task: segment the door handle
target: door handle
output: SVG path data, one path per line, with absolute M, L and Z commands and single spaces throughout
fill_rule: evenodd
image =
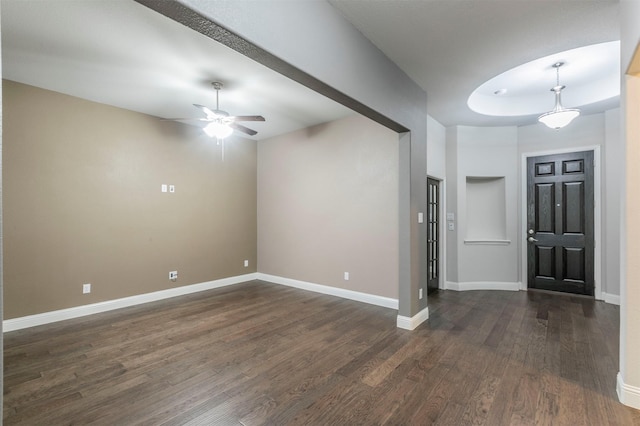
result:
M 530 242 L 537 242 L 538 240 L 531 236 L 526 239 Z

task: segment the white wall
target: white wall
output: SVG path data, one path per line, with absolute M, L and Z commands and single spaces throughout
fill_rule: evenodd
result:
M 427 114 L 427 175 L 440 180 L 444 180 L 446 177 L 446 128 L 433 118 Z
M 621 158 L 624 159 L 624 143 L 622 137 L 620 108 L 605 112 L 605 141 L 603 149 L 602 171 L 603 175 L 602 190 L 602 204 L 603 248 L 602 252 L 603 258 L 603 275 L 602 290 L 605 294 L 605 301 L 609 297 L 613 297 L 613 301 L 620 303 L 620 247 L 621 185 L 624 175 L 624 170 L 621 166 Z
M 379 296 L 398 299 L 398 138 L 396 133 L 360 115 L 354 115 L 343 119 L 261 141 L 258 144 L 258 268 L 261 273 Z M 343 277 L 344 272 L 350 273 L 348 282 Z
M 640 253 L 640 220 L 637 213 L 640 206 L 640 192 L 638 188 L 638 164 L 640 164 L 640 126 L 637 119 L 640 114 L 640 57 L 633 57 L 640 42 L 640 2 L 633 0 L 622 0 L 620 4 L 621 32 L 622 108 L 621 112 L 624 147 L 619 163 L 623 169 L 624 177 L 621 181 L 621 246 L 620 250 L 621 262 L 621 275 L 620 356 L 617 392 L 621 402 L 636 408 L 640 409 L 640 341 L 640 267 L 637 260 Z M 633 77 L 626 75 L 633 62 L 636 69 Z

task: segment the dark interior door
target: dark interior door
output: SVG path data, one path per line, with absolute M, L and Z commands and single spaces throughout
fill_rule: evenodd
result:
M 437 290 L 439 287 L 439 202 L 439 182 L 428 177 L 427 182 L 428 198 L 427 196 L 428 208 L 428 228 L 427 233 L 428 245 L 427 249 L 428 263 L 428 271 L 427 292 L 430 293 Z
M 528 287 L 533 288 L 589 295 L 594 295 L 594 214 L 593 151 L 581 152 L 528 158 L 527 179 L 528 224 L 527 231 L 528 263 Z

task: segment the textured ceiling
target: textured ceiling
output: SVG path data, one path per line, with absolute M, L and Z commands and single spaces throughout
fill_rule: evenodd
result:
M 268 121 L 245 123 L 260 133 L 253 139 L 262 139 L 336 119 L 354 112 L 302 86 L 222 45 L 131 0 L 66 0 L 62 1 L 40 0 L 2 0 L 2 62 L 4 78 L 94 101 L 160 117 L 201 117 L 203 112 L 193 107 L 194 103 L 215 107 L 215 93 L 210 83 L 216 80 L 226 83 L 220 94 L 220 107 L 233 115 L 263 115 Z
M 214 105 L 215 99 L 209 82 L 219 79 L 227 84 L 221 95 L 221 107 L 234 115 L 261 114 L 267 118 L 267 123 L 251 123 L 261 139 L 348 115 L 352 112 L 213 41 L 130 0 L 2 0 L 2 43 L 3 77 L 9 79 L 160 117 L 196 117 L 199 113 L 191 104 Z M 337 9 L 428 93 L 428 113 L 445 125 L 521 125 L 535 122 L 536 115 L 517 117 L 493 117 L 473 112 L 467 105 L 468 96 L 484 82 L 520 64 L 562 51 L 619 38 L 617 1 L 555 0 L 329 0 Z M 618 97 L 582 108 L 584 113 L 600 112 L 618 105 Z M 571 80 L 562 80 L 570 89 Z
M 408 0 L 400 1 L 378 0 L 328 0 L 356 27 L 414 80 L 428 92 L 428 113 L 445 125 L 521 125 L 535 122 L 536 115 L 520 117 L 490 117 L 473 112 L 467 105 L 468 96 L 484 82 L 518 65 L 556 53 L 592 44 L 619 40 L 618 1 L 566 0 Z M 584 113 L 600 112 L 618 105 L 618 97 L 583 108 Z M 571 88 L 571 81 L 563 80 L 563 84 Z M 529 82 L 522 81 L 522 90 Z M 550 97 L 550 109 L 554 100 Z

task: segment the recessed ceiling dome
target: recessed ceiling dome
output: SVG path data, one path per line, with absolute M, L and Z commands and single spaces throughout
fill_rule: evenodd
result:
M 493 116 L 514 116 L 537 115 L 550 110 L 553 106 L 553 95 L 549 92 L 556 84 L 556 75 L 552 65 L 563 61 L 562 82 L 567 88 L 562 92 L 562 103 L 569 108 L 581 107 L 619 96 L 620 92 L 620 41 L 612 41 L 569 50 L 538 59 L 513 68 L 487 81 L 474 90 L 468 99 L 468 105 L 472 110 L 481 114 Z

